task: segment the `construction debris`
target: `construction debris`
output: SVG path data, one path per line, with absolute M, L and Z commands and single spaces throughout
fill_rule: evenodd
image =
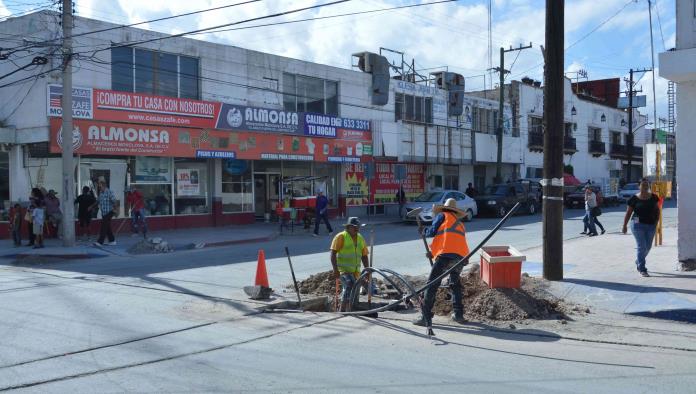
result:
M 173 252 L 174 248 L 161 238 L 156 237 L 146 240 L 142 240 L 130 247 L 127 252 L 131 254 L 145 254 L 166 253 Z
M 555 297 L 546 290 L 547 286 L 543 279 L 531 277 L 526 273 L 522 275 L 521 288 L 517 289 L 497 288 L 492 290 L 480 279 L 479 264 L 472 264 L 471 268 L 461 278 L 465 319 L 472 321 L 521 321 L 531 319 L 551 319 L 566 320 L 568 314 L 586 314 L 591 312 L 585 307 L 568 305 Z M 313 275 L 298 283 L 301 294 L 311 294 L 333 296 L 335 292 L 335 279 L 331 270 Z M 433 308 L 433 314 L 445 316 L 452 312 L 451 292 L 448 287 L 440 287 L 437 292 L 435 304 Z M 383 297 L 395 299 L 399 297 L 399 292 L 386 281 L 377 280 L 377 284 Z M 427 283 L 428 276 L 408 276 L 403 276 L 414 288 L 418 289 Z M 400 285 L 400 290 L 406 295 L 409 291 L 406 286 Z M 400 283 L 396 278 L 392 278 L 396 284 Z
M 490 289 L 480 278 L 478 263 L 474 264 L 467 274 L 461 277 L 464 309 L 465 317 L 469 320 L 494 320 L 517 321 L 529 319 L 538 319 L 563 318 L 571 310 L 562 301 L 553 296 L 548 292 L 542 279 L 529 277 L 523 275 L 520 289 L 502 288 Z M 437 293 L 433 313 L 437 315 L 449 315 L 452 311 L 452 307 L 450 289 L 440 288 Z

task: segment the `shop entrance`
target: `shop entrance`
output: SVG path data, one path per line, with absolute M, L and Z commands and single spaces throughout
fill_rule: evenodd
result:
M 279 199 L 279 191 L 281 174 L 277 173 L 254 173 L 254 196 L 255 216 L 260 217 L 264 217 L 266 213 L 272 213 L 274 211 Z
M 81 159 L 79 167 L 79 178 L 76 189 L 76 195 L 81 194 L 83 185 L 89 187 L 96 196 L 99 194 L 97 185 L 99 181 L 104 181 L 109 189 L 113 192 L 121 207 L 121 212 L 124 212 L 125 197 L 126 163 L 122 162 L 100 161 L 95 160 L 89 161 Z

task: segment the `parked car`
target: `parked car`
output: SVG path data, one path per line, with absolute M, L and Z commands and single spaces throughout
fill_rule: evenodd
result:
M 585 191 L 586 185 L 578 186 L 574 192 L 567 195 L 564 200 L 566 207 L 571 208 L 579 208 L 584 209 L 585 205 Z M 596 194 L 598 206 L 602 206 L 604 202 L 603 195 L 600 187 L 596 185 L 590 185 L 592 191 Z
M 524 181 L 521 181 L 512 183 L 492 185 L 485 188 L 484 194 L 476 197 L 476 202 L 480 212 L 494 214 L 500 217 L 504 216 L 516 203 L 520 202 L 523 210 L 530 214 L 534 214 L 539 210 L 541 199 L 541 186 L 538 182 Z
M 632 196 L 638 193 L 639 191 L 639 184 L 637 183 L 626 183 L 619 191 L 619 197 L 620 197 L 622 201 L 626 202 Z
M 455 190 L 434 190 L 425 192 L 420 195 L 410 202 L 405 205 L 406 213 L 404 220 L 408 222 L 415 222 L 418 220 L 414 217 L 409 217 L 408 213 L 417 208 L 424 208 L 419 216 L 422 223 L 431 223 L 433 219 L 433 213 L 432 211 L 433 205 L 443 205 L 448 198 L 454 198 L 457 202 L 457 207 L 468 213 L 464 221 L 471 221 L 478 213 L 476 201 L 462 192 Z

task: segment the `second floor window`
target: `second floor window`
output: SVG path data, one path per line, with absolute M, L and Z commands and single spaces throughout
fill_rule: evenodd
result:
M 569 138 L 573 136 L 573 131 L 576 126 L 574 123 L 566 123 L 564 124 L 565 128 L 565 132 L 564 136 Z
M 407 95 L 402 93 L 395 93 L 395 120 L 399 120 L 410 121 L 420 123 L 433 124 L 433 104 L 432 97 L 424 97 L 411 95 Z
M 284 109 L 289 111 L 319 113 L 321 114 L 339 116 L 338 105 L 338 82 L 294 74 L 283 73 L 283 97 Z
M 474 107 L 472 109 L 472 131 L 484 133 L 489 134 L 494 134 L 497 132 L 498 120 L 498 110 Z
M 602 128 L 588 127 L 588 136 L 590 141 L 601 142 L 602 140 Z
M 542 118 L 538 117 L 534 117 L 530 116 L 528 121 L 529 126 L 528 130 L 530 134 L 533 133 L 541 134 L 543 131 L 543 122 Z
M 116 47 L 111 49 L 112 60 L 111 65 L 112 89 L 118 91 L 134 92 L 165 96 L 195 99 L 200 99 L 199 78 L 199 60 L 196 58 L 130 47 Z
M 620 132 L 612 132 L 612 135 L 611 133 L 612 138 L 611 143 L 615 145 L 621 145 L 622 141 L 622 137 Z

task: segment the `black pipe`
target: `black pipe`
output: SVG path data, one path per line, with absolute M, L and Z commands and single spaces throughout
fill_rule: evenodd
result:
M 517 202 L 510 210 L 498 223 L 491 231 L 475 248 L 471 250 L 469 254 L 461 259 L 455 264 L 436 278 L 410 294 L 381 307 L 364 311 L 338 312 L 344 315 L 349 315 L 358 316 L 388 310 L 409 298 L 416 296 L 432 286 L 436 281 L 440 280 L 464 263 L 468 261 L 500 228 L 519 207 L 521 203 Z

